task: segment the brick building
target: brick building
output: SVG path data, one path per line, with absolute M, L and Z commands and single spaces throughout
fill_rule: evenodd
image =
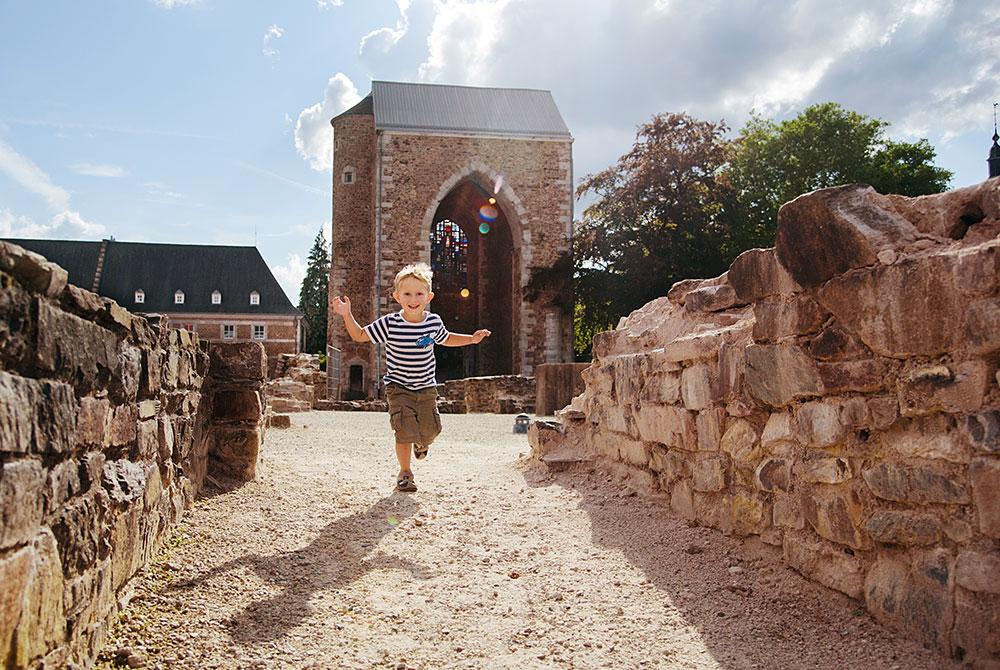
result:
M 467 333 L 486 327 L 494 334 L 477 347 L 437 348 L 438 380 L 501 374 L 531 374 L 535 364 L 572 361 L 571 249 L 573 196 L 572 139 L 549 91 L 448 86 L 374 81 L 371 93 L 355 106 L 331 120 L 334 130 L 333 179 L 333 230 L 330 296 L 350 295 L 357 319 L 363 324 L 397 308 L 391 297 L 394 274 L 406 264 L 422 260 L 435 269 L 433 311 L 441 315 L 450 330 Z M 334 358 L 339 350 L 339 375 L 330 380 L 340 398 L 376 396 L 385 356 L 368 343 L 353 343 L 338 319 L 331 319 L 327 340 Z
M 255 247 L 138 243 L 104 240 L 97 242 L 36 239 L 10 239 L 13 243 L 40 254 L 67 270 L 70 282 L 114 300 L 132 312 L 163 315 L 169 328 L 185 328 L 208 340 L 227 341 L 259 341 L 265 346 L 271 372 L 279 354 L 300 352 L 302 314 L 292 305 Z

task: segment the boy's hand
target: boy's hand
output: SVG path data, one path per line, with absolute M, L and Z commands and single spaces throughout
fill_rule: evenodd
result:
M 350 300 L 347 296 L 341 297 L 335 295 L 333 303 L 333 311 L 340 316 L 347 316 L 351 314 L 351 304 Z
M 477 344 L 487 337 L 491 335 L 491 331 L 486 329 L 481 329 L 472 334 L 472 343 Z

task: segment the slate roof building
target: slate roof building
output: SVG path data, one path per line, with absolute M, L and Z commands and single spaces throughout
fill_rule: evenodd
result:
M 369 96 L 333 119 L 333 241 L 329 296 L 350 295 L 357 319 L 364 323 L 398 308 L 391 298 L 393 275 L 406 264 L 423 260 L 435 271 L 431 310 L 441 315 L 450 331 L 470 333 L 486 327 L 494 334 L 476 347 L 436 348 L 438 380 L 509 373 L 531 375 L 536 364 L 572 361 L 571 249 L 573 202 L 572 137 L 549 91 L 517 88 L 489 88 L 374 81 Z M 337 319 L 330 319 L 328 334 L 332 395 L 346 398 L 379 396 L 379 380 L 384 370 L 384 353 L 368 344 L 352 343 Z
M 40 254 L 67 270 L 70 282 L 114 300 L 132 312 L 165 315 L 168 327 L 183 327 L 208 340 L 241 341 L 259 341 L 263 343 L 272 367 L 279 353 L 299 353 L 302 314 L 291 303 L 255 247 L 120 242 L 116 240 L 80 241 L 37 239 L 8 239 L 13 243 Z

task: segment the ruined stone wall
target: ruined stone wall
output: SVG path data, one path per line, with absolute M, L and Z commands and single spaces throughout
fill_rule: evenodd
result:
M 496 375 L 498 376 L 476 377 L 446 381 L 439 390 L 440 397 L 447 402 L 464 402 L 464 411 L 449 408 L 449 412 L 458 412 L 511 414 L 534 411 L 535 378 L 516 375 Z
M 583 392 L 585 387 L 582 375 L 582 371 L 588 367 L 588 363 L 547 363 L 536 366 L 535 371 L 536 391 L 534 412 L 539 415 L 547 416 L 564 407 L 570 403 L 573 397 Z
M 163 533 L 175 523 L 201 487 L 208 465 L 212 417 L 200 403 L 209 359 L 196 337 L 183 330 L 162 331 L 156 323 L 133 315 L 110 300 L 68 284 L 65 270 L 20 247 L 0 242 L 0 561 L 0 667 L 32 668 L 88 666 L 104 640 L 117 607 L 128 600 L 130 578 L 150 559 Z M 224 400 L 215 405 L 224 414 Z
M 646 491 L 666 496 L 677 514 L 724 532 L 755 537 L 779 549 L 783 560 L 807 577 L 862 601 L 874 616 L 955 657 L 988 663 L 1000 661 L 1000 260 L 1000 179 L 974 187 L 923 198 L 886 197 L 858 185 L 805 194 L 780 209 L 776 248 L 744 252 L 721 278 L 677 283 L 669 293 L 625 318 L 616 330 L 594 338 L 595 363 L 585 371 L 586 391 L 562 412 L 563 425 L 537 424 L 531 434 L 535 455 L 601 457 L 627 473 Z

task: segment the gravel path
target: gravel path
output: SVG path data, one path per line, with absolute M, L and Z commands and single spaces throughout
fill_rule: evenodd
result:
M 231 493 L 202 497 L 154 563 L 142 576 L 137 593 L 108 644 L 101 666 L 110 668 L 130 651 L 149 668 L 700 668 L 950 668 L 958 666 L 878 625 L 853 601 L 808 582 L 764 557 L 770 548 L 745 546 L 712 530 L 688 526 L 654 501 L 634 496 L 611 476 L 599 471 L 551 474 L 523 462 L 529 450 L 525 436 L 511 434 L 512 416 L 444 415 L 444 431 L 425 462 L 416 462 L 417 494 L 394 493 L 395 463 L 385 414 L 315 412 L 293 416 L 293 429 L 268 431 L 260 480 Z

